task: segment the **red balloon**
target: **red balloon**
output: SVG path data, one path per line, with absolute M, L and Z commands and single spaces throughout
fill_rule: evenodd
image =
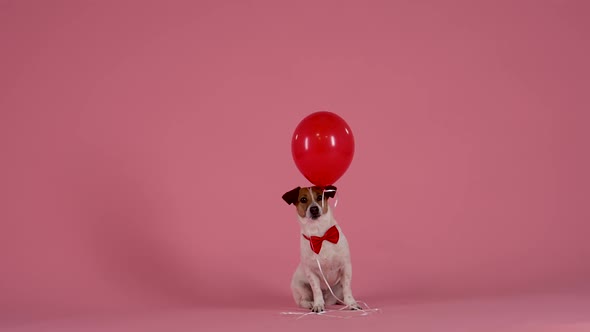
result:
M 354 152 L 354 138 L 351 130 L 347 123 L 339 116 L 330 112 L 323 111 L 313 113 L 304 118 L 296 128 L 292 138 L 292 155 L 296 165 L 300 172 L 313 184 L 319 186 L 325 186 L 334 184 L 347 170 L 353 158 Z

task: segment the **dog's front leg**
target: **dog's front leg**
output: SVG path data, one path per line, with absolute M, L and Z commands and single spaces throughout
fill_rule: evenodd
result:
M 323 298 L 323 294 L 321 289 L 319 277 L 308 267 L 306 270 L 306 276 L 310 285 L 313 295 L 313 305 L 311 310 L 316 313 L 324 311 L 325 303 Z
M 349 260 L 348 262 L 345 263 L 343 270 L 342 281 L 343 298 L 344 304 L 352 310 L 360 310 L 361 308 L 357 303 L 352 294 L 351 286 L 352 272 L 352 266 Z

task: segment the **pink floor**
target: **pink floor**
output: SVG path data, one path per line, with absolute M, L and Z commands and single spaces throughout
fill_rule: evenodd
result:
M 339 318 L 322 315 L 308 315 L 299 319 L 295 316 L 285 315 L 280 313 L 299 310 L 293 307 L 255 304 L 253 308 L 224 307 L 210 308 L 198 308 L 161 312 L 156 312 L 120 317 L 109 317 L 62 320 L 24 323 L 5 327 L 7 331 L 21 332 L 30 331 L 165 331 L 301 331 L 337 330 L 344 331 L 402 331 L 407 332 L 430 331 L 479 331 L 537 332 L 552 331 L 559 332 L 590 331 L 590 293 L 573 293 L 527 295 L 450 301 L 411 303 L 401 303 L 393 299 L 371 299 L 370 303 L 381 311 L 363 317 L 359 314 L 342 313 Z

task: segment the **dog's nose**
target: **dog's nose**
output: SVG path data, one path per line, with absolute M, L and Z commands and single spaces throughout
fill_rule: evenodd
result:
M 310 212 L 312 215 L 316 215 L 319 214 L 319 207 L 317 206 L 314 206 L 310 207 Z

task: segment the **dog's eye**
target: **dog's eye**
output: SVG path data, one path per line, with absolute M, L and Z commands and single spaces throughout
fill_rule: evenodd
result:
M 301 199 L 300 197 L 300 202 L 303 203 L 307 203 L 307 198 L 306 197 L 302 197 Z
M 317 200 L 317 201 L 321 201 L 322 199 L 322 195 L 318 195 Z

